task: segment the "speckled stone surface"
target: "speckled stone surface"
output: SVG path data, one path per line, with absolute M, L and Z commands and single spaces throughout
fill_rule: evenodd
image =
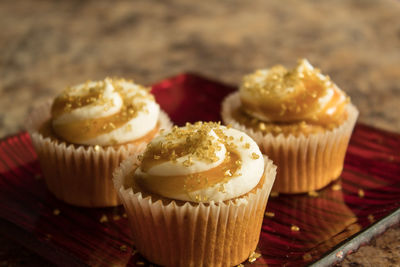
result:
M 350 95 L 360 111 L 360 121 L 365 123 L 400 133 L 400 18 L 400 2 L 395 0 L 289 1 L 275 1 L 255 0 L 251 1 L 225 0 L 184 1 L 180 0 L 160 1 L 151 0 L 135 1 L 9 1 L 0 1 L 0 137 L 20 131 L 27 113 L 37 104 L 55 95 L 65 87 L 91 79 L 101 79 L 107 76 L 120 76 L 134 79 L 138 82 L 148 84 L 184 71 L 194 71 L 231 84 L 238 84 L 243 75 L 257 68 L 267 67 L 279 63 L 292 67 L 298 58 L 306 57 L 317 66 Z M 388 231 L 376 240 L 345 259 L 343 266 L 355 266 L 400 265 L 400 231 L 398 227 Z M 0 265 L 22 265 L 27 262 L 44 263 L 35 255 L 0 237 Z

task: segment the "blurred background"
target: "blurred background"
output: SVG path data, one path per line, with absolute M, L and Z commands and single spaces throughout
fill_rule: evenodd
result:
M 266 68 L 276 64 L 283 64 L 289 67 L 294 66 L 298 58 L 307 58 L 314 65 L 330 76 L 335 83 L 349 94 L 360 111 L 360 122 L 400 133 L 400 1 L 394 0 L 275 1 L 257 0 L 248 1 L 232 0 L 213 0 L 191 1 L 178 0 L 106 1 L 24 1 L 2 0 L 0 7 L 0 138 L 21 131 L 25 117 L 33 106 L 58 93 L 66 87 L 89 80 L 102 79 L 107 76 L 120 76 L 148 85 L 183 72 L 195 72 L 236 86 L 241 80 L 242 76 L 258 68 Z M 33 256 L 22 248 L 1 238 L 0 247 L 11 247 L 0 252 L 0 266 L 17 264 Z M 396 246 L 399 260 L 400 230 L 391 230 L 373 246 Z M 368 252 L 364 255 L 358 256 L 360 261 Z M 388 259 L 393 261 L 393 254 Z
M 249 1 L 231 0 L 213 0 L 193 1 L 177 0 L 157 1 L 153 0 L 133 1 L 8 1 L 0 2 L 0 133 L 0 137 L 19 131 L 26 114 L 34 104 L 56 94 L 66 87 L 88 80 L 102 79 L 107 76 L 121 76 L 148 85 L 170 76 L 187 71 L 196 72 L 235 85 L 239 83 L 243 75 L 257 68 L 266 68 L 278 63 L 293 67 L 299 58 L 306 58 L 348 93 L 361 112 L 360 121 L 390 130 L 400 132 L 400 123 L 398 107 L 400 96 L 400 0 L 372 0 L 302 1 L 290 0 L 286 2 L 258 0 Z

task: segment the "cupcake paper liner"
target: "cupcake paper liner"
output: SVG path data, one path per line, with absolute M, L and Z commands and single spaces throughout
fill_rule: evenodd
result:
M 187 202 L 164 199 L 154 199 L 150 196 L 143 196 L 141 192 L 135 193 L 131 187 L 124 188 L 124 179 L 136 168 L 137 160 L 131 156 L 121 164 L 114 174 L 114 182 L 127 213 L 131 229 L 133 243 L 141 254 L 150 261 L 163 266 L 233 266 L 245 261 L 256 248 L 258 242 L 265 209 L 276 173 L 276 166 L 264 156 L 265 166 L 264 178 L 257 187 L 245 195 L 234 199 L 222 202 L 199 203 Z
M 284 193 L 302 193 L 320 189 L 339 177 L 342 171 L 345 156 L 349 140 L 356 122 L 358 115 L 358 110 L 351 103 L 347 107 L 348 119 L 335 129 L 326 131 L 322 133 L 313 134 L 305 136 L 301 134 L 298 136 L 291 135 L 285 136 L 282 134 L 275 136 L 269 133 L 264 135 L 263 133 L 255 131 L 237 122 L 232 115 L 232 111 L 240 107 L 241 103 L 238 91 L 227 97 L 222 104 L 222 119 L 225 124 L 230 124 L 232 127 L 245 132 L 255 140 L 264 154 L 265 154 L 278 166 L 277 173 L 277 177 L 272 191 Z
M 36 109 L 28 119 L 27 125 L 27 129 L 30 134 L 36 153 L 37 151 L 39 161 L 47 187 L 57 198 L 67 203 L 79 206 L 88 207 L 106 207 L 119 205 L 120 201 L 113 185 L 112 178 L 112 173 L 124 159 L 133 154 L 137 154 L 143 152 L 147 144 L 144 142 L 140 144 L 123 144 L 116 147 L 87 146 L 67 144 L 64 142 L 56 141 L 49 137 L 45 137 L 37 131 L 46 121 L 50 119 L 50 112 L 51 102 L 49 101 Z M 159 121 L 160 129 L 168 129 L 173 126 L 165 112 L 160 112 Z

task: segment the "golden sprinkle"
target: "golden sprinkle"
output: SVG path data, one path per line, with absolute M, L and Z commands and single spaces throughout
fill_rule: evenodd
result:
M 273 212 L 265 212 L 265 216 L 266 216 L 271 218 L 275 216 L 275 213 Z
M 312 259 L 312 257 L 310 253 L 305 253 L 303 256 L 303 260 L 306 261 L 311 261 Z
M 266 130 L 266 126 L 265 123 L 261 122 L 259 124 L 259 128 L 261 131 L 265 131 Z
M 137 260 L 136 265 L 140 266 L 144 266 L 146 264 L 142 261 L 138 261 Z
M 95 151 L 99 151 L 101 147 L 99 145 L 95 145 L 94 148 Z
M 271 197 L 278 197 L 279 196 L 279 192 L 272 191 L 270 194 Z
M 53 215 L 57 215 L 56 216 L 60 214 L 60 210 L 58 209 L 54 209 L 53 211 Z
M 244 146 L 245 149 L 249 149 L 250 148 L 250 144 L 249 143 L 245 143 Z
M 231 124 L 227 124 L 226 127 L 228 129 L 232 128 L 232 125 Z
M 101 222 L 99 223 L 103 223 L 108 222 L 108 217 L 104 214 L 103 214 L 99 221 Z
M 261 258 L 261 254 L 253 251 L 250 255 L 248 259 L 249 262 L 252 263 L 256 261 L 260 256 Z
M 240 138 L 240 142 L 242 142 L 244 138 L 242 135 Z
M 358 195 L 361 199 L 362 198 L 365 196 L 365 193 L 363 189 L 359 189 L 358 191 Z
M 368 215 L 367 219 L 368 217 L 368 219 L 371 223 L 375 221 L 374 215 L 373 214 L 369 214 L 371 215 Z
M 127 251 L 127 246 L 125 245 L 121 245 L 120 248 L 120 250 L 124 252 Z
M 253 158 L 251 159 L 257 160 L 255 159 L 259 159 L 260 156 L 257 154 L 253 152 L 251 156 Z
M 301 230 L 300 229 L 298 226 L 294 225 L 291 226 L 291 231 L 297 232 Z
M 114 215 L 113 218 L 114 221 L 117 221 L 121 219 L 122 218 L 118 215 Z
M 334 191 L 338 191 L 342 189 L 341 185 L 340 184 L 336 184 L 332 186 L 332 190 Z
M 318 197 L 319 193 L 315 191 L 309 191 L 308 194 L 310 197 Z
M 123 218 L 127 218 L 127 214 L 125 213 L 123 213 L 122 216 Z

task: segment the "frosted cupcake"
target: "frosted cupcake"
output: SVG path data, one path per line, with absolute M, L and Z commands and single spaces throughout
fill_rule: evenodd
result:
M 200 123 L 188 124 L 180 129 L 176 127 L 162 134 L 151 142 L 142 156 L 138 159 L 132 157 L 123 162 L 114 174 L 115 185 L 125 207 L 131 226 L 133 242 L 140 253 L 150 261 L 163 266 L 233 266 L 245 261 L 255 249 L 258 242 L 266 204 L 276 173 L 276 167 L 260 151 L 256 143 L 244 133 L 234 129 L 229 129 L 216 123 Z
M 265 70 L 259 70 L 245 77 L 239 91 L 227 96 L 222 105 L 222 116 L 224 123 L 246 132 L 258 143 L 263 152 L 269 156 L 278 167 L 277 176 L 273 191 L 288 193 L 300 193 L 320 189 L 339 177 L 342 171 L 344 159 L 350 137 L 358 115 L 358 111 L 350 102 L 349 97 L 332 82 L 329 77 L 321 74 L 319 70 L 312 67 L 307 60 L 299 60 L 297 67 L 291 70 L 279 65 Z
M 89 207 L 99 207 L 114 206 L 120 203 L 112 182 L 112 172 L 128 155 L 142 153 L 147 144 L 151 140 L 159 133 L 160 129 L 169 129 L 171 124 L 167 115 L 162 112 L 147 88 L 123 79 L 112 79 L 108 78 L 102 81 L 90 81 L 64 90 L 55 100 L 44 105 L 35 110 L 28 120 L 28 127 L 41 167 L 48 189 L 59 199 L 74 205 Z

